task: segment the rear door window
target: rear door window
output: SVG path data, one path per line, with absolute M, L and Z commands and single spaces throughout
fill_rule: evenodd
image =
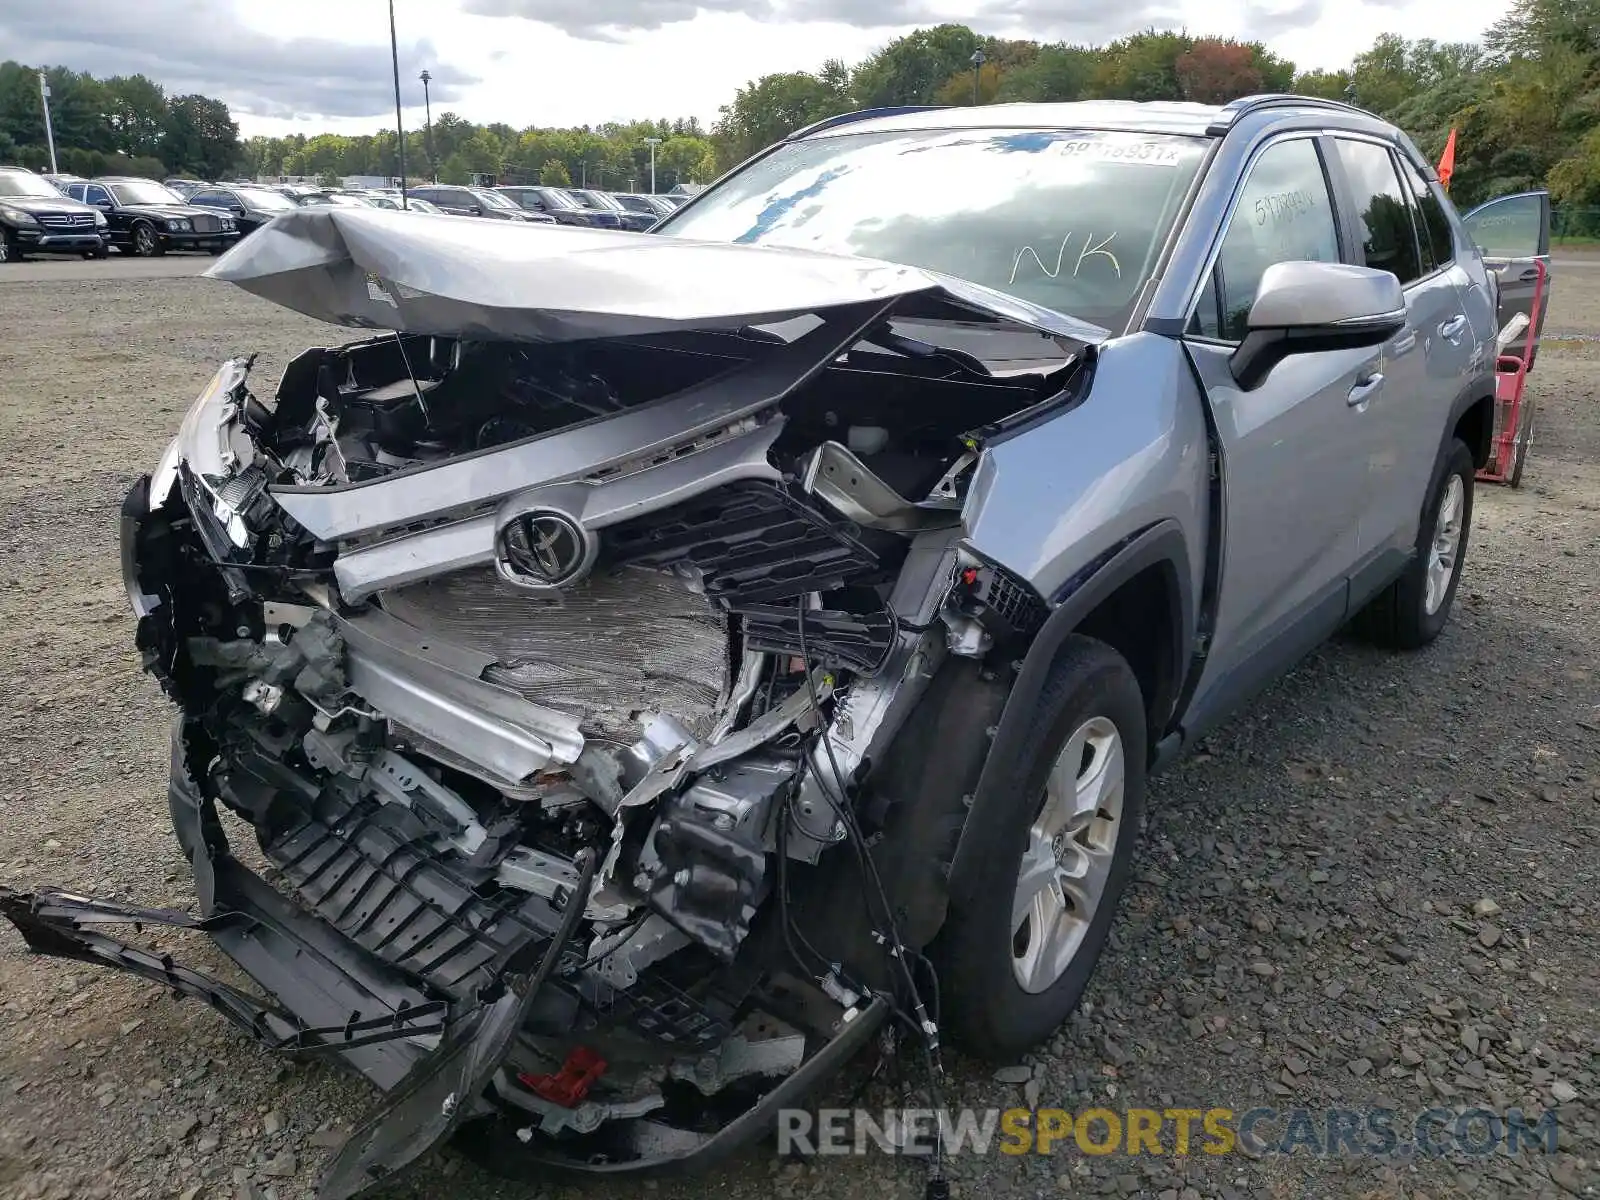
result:
M 1433 267 L 1448 265 L 1454 258 L 1454 239 L 1451 224 L 1441 201 L 1429 182 L 1415 165 L 1402 157 L 1401 162 L 1402 175 L 1411 190 L 1415 207 L 1419 245 L 1426 263 L 1430 259 Z
M 1367 267 L 1390 272 L 1405 286 L 1424 274 L 1407 193 L 1402 188 L 1390 150 L 1381 144 L 1336 137 L 1335 142 L 1362 225 L 1364 263 Z

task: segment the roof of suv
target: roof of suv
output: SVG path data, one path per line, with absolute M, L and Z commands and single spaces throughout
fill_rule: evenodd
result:
M 1352 118 L 1382 129 L 1386 123 L 1369 113 L 1341 102 L 1301 96 L 1266 94 L 1241 98 L 1222 106 L 1183 102 L 1146 102 L 1107 100 L 1048 103 L 1009 103 L 967 107 L 915 107 L 876 109 L 829 118 L 791 134 L 792 140 L 846 128 L 853 132 L 881 132 L 997 126 L 1040 129 L 1094 129 L 1196 136 L 1220 136 L 1244 115 L 1270 109 L 1285 115 Z

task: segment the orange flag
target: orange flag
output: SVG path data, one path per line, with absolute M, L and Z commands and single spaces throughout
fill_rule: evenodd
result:
M 1447 142 L 1437 168 L 1437 172 L 1443 189 L 1448 192 L 1455 165 L 1456 131 L 1453 127 L 1448 136 Z

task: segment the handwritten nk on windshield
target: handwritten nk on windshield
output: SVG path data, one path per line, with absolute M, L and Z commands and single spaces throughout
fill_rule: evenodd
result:
M 1015 254 L 1009 284 L 1015 284 L 1025 258 L 1032 258 L 1039 271 L 1051 279 L 1059 278 L 1063 272 L 1070 245 L 1075 235 L 1070 230 L 1061 241 L 1053 268 L 1047 265 L 1032 245 L 1025 245 Z M 1071 271 L 1071 277 L 1077 277 L 1087 261 L 1102 257 L 1109 262 L 1120 280 L 1121 276 L 1120 263 L 1112 250 L 1108 248 L 1117 235 L 1115 231 L 1103 237 L 1092 233 L 1085 235 Z

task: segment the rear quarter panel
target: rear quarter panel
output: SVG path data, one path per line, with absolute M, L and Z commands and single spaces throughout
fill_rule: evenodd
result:
M 1074 406 L 988 446 L 983 450 L 963 514 L 969 547 L 1029 582 L 1052 603 L 1079 571 L 1130 536 L 1165 518 L 1178 522 L 1188 548 L 1191 594 L 1200 595 L 1207 533 L 1208 442 L 1202 397 L 1178 342 L 1149 333 L 1138 333 L 1102 344 L 1087 395 Z

